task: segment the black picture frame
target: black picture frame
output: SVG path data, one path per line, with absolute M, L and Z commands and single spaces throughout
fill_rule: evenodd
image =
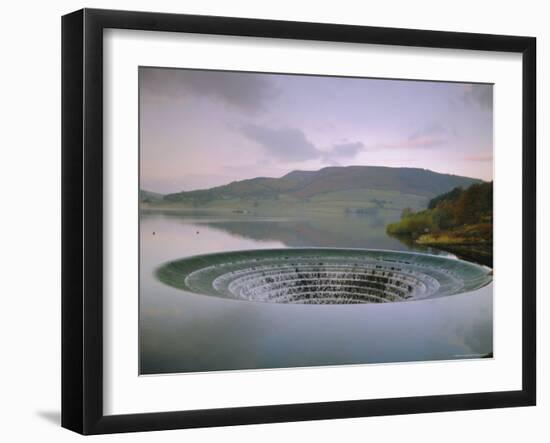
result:
M 432 31 L 207 16 L 83 9 L 64 16 L 62 20 L 62 426 L 82 434 L 94 434 L 324 419 L 524 406 L 535 405 L 536 401 L 536 53 L 536 38 L 527 37 Z M 523 189 L 522 346 L 522 389 L 514 391 L 476 393 L 313 403 L 117 415 L 103 415 L 103 285 L 103 146 L 103 31 L 108 28 L 307 40 L 508 52 L 522 54 L 523 77 L 522 118 Z

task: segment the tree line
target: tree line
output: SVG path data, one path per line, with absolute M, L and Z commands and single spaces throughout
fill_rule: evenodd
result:
M 459 230 L 472 225 L 476 227 L 475 233 L 486 238 L 480 240 L 492 240 L 493 202 L 493 182 L 484 182 L 478 184 L 474 184 L 465 189 L 458 187 L 448 192 L 431 199 L 426 210 L 416 212 L 408 207 L 402 211 L 401 221 L 387 225 L 387 232 L 393 235 L 410 237 L 417 239 L 423 235 L 447 231 Z

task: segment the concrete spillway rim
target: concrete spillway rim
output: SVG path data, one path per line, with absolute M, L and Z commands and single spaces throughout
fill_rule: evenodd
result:
M 436 294 L 432 297 L 391 300 L 392 294 L 388 293 L 388 303 L 396 303 L 426 300 L 464 293 L 474 292 L 492 282 L 492 268 L 451 257 L 406 251 L 396 251 L 383 249 L 346 248 L 306 247 L 304 248 L 285 248 L 224 251 L 216 253 L 200 254 L 170 261 L 160 266 L 155 272 L 160 281 L 172 287 L 192 293 L 223 298 L 236 301 L 255 303 L 288 304 L 306 304 L 313 305 L 317 303 L 296 302 L 295 298 L 292 302 L 286 302 L 260 298 L 256 299 L 247 299 L 221 293 L 217 288 L 213 288 L 209 285 L 204 285 L 199 280 L 198 287 L 189 285 L 187 280 L 193 274 L 215 269 L 218 264 L 222 268 L 226 266 L 238 266 L 242 263 L 265 260 L 270 261 L 284 260 L 301 257 L 295 254 L 302 252 L 307 253 L 304 259 L 308 260 L 317 258 L 308 254 L 315 251 L 325 252 L 334 251 L 337 255 L 327 258 L 327 260 L 338 260 L 340 253 L 346 253 L 358 254 L 357 259 L 365 252 L 365 259 L 379 260 L 385 264 L 395 262 L 405 267 L 430 268 L 424 263 L 408 263 L 406 257 L 422 257 L 442 263 L 448 262 L 454 269 L 457 263 L 466 268 L 474 268 L 480 271 L 478 276 L 465 281 L 470 283 L 474 282 L 474 287 L 462 291 L 458 290 L 450 293 Z M 180 276 L 176 276 L 177 282 L 173 279 L 162 275 L 163 270 L 172 276 L 167 270 L 172 265 L 176 266 L 182 262 L 191 266 L 191 270 L 182 271 L 184 283 L 180 280 Z M 218 259 L 232 256 L 236 256 L 237 260 L 207 265 L 207 261 L 213 257 Z M 327 300 L 320 296 L 318 304 L 328 304 L 332 306 L 347 303 L 322 303 Z M 444 273 L 445 267 L 434 266 L 430 271 Z M 388 259 L 378 258 L 376 254 L 388 255 Z M 254 254 L 260 254 L 260 258 L 254 258 Z M 455 276 L 452 271 L 446 275 Z M 246 260 L 245 256 L 250 256 L 251 260 Z M 405 261 L 400 261 L 398 257 L 402 257 Z M 295 257 L 288 257 L 284 254 L 288 254 Z M 429 272 L 428 273 L 423 277 L 429 277 Z M 389 272 L 394 272 L 392 267 Z M 476 279 L 481 279 L 479 284 Z M 268 256 L 273 253 L 273 257 Z M 211 289 L 215 289 L 214 294 Z M 358 302 L 353 304 L 363 304 Z

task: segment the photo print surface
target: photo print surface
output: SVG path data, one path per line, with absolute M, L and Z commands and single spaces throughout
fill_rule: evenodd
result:
M 140 234 L 139 353 L 140 375 L 157 374 L 493 358 L 493 86 L 489 84 L 145 67 L 139 67 L 139 202 Z

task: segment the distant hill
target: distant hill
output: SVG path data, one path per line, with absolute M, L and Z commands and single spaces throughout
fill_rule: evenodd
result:
M 350 166 L 346 167 L 329 167 L 314 171 L 293 171 L 279 178 L 259 177 L 235 182 L 209 189 L 168 194 L 163 197 L 164 202 L 190 204 L 196 207 L 218 201 L 241 199 L 248 200 L 261 200 L 286 199 L 294 201 L 307 201 L 325 194 L 352 190 L 389 191 L 396 193 L 419 196 L 428 199 L 447 192 L 457 187 L 466 188 L 472 184 L 482 182 L 481 180 L 455 175 L 437 173 L 429 170 L 416 168 L 397 168 L 370 166 Z
M 139 201 L 141 202 L 148 203 L 162 201 L 163 197 L 163 195 L 159 193 L 152 192 L 140 189 L 139 192 Z

